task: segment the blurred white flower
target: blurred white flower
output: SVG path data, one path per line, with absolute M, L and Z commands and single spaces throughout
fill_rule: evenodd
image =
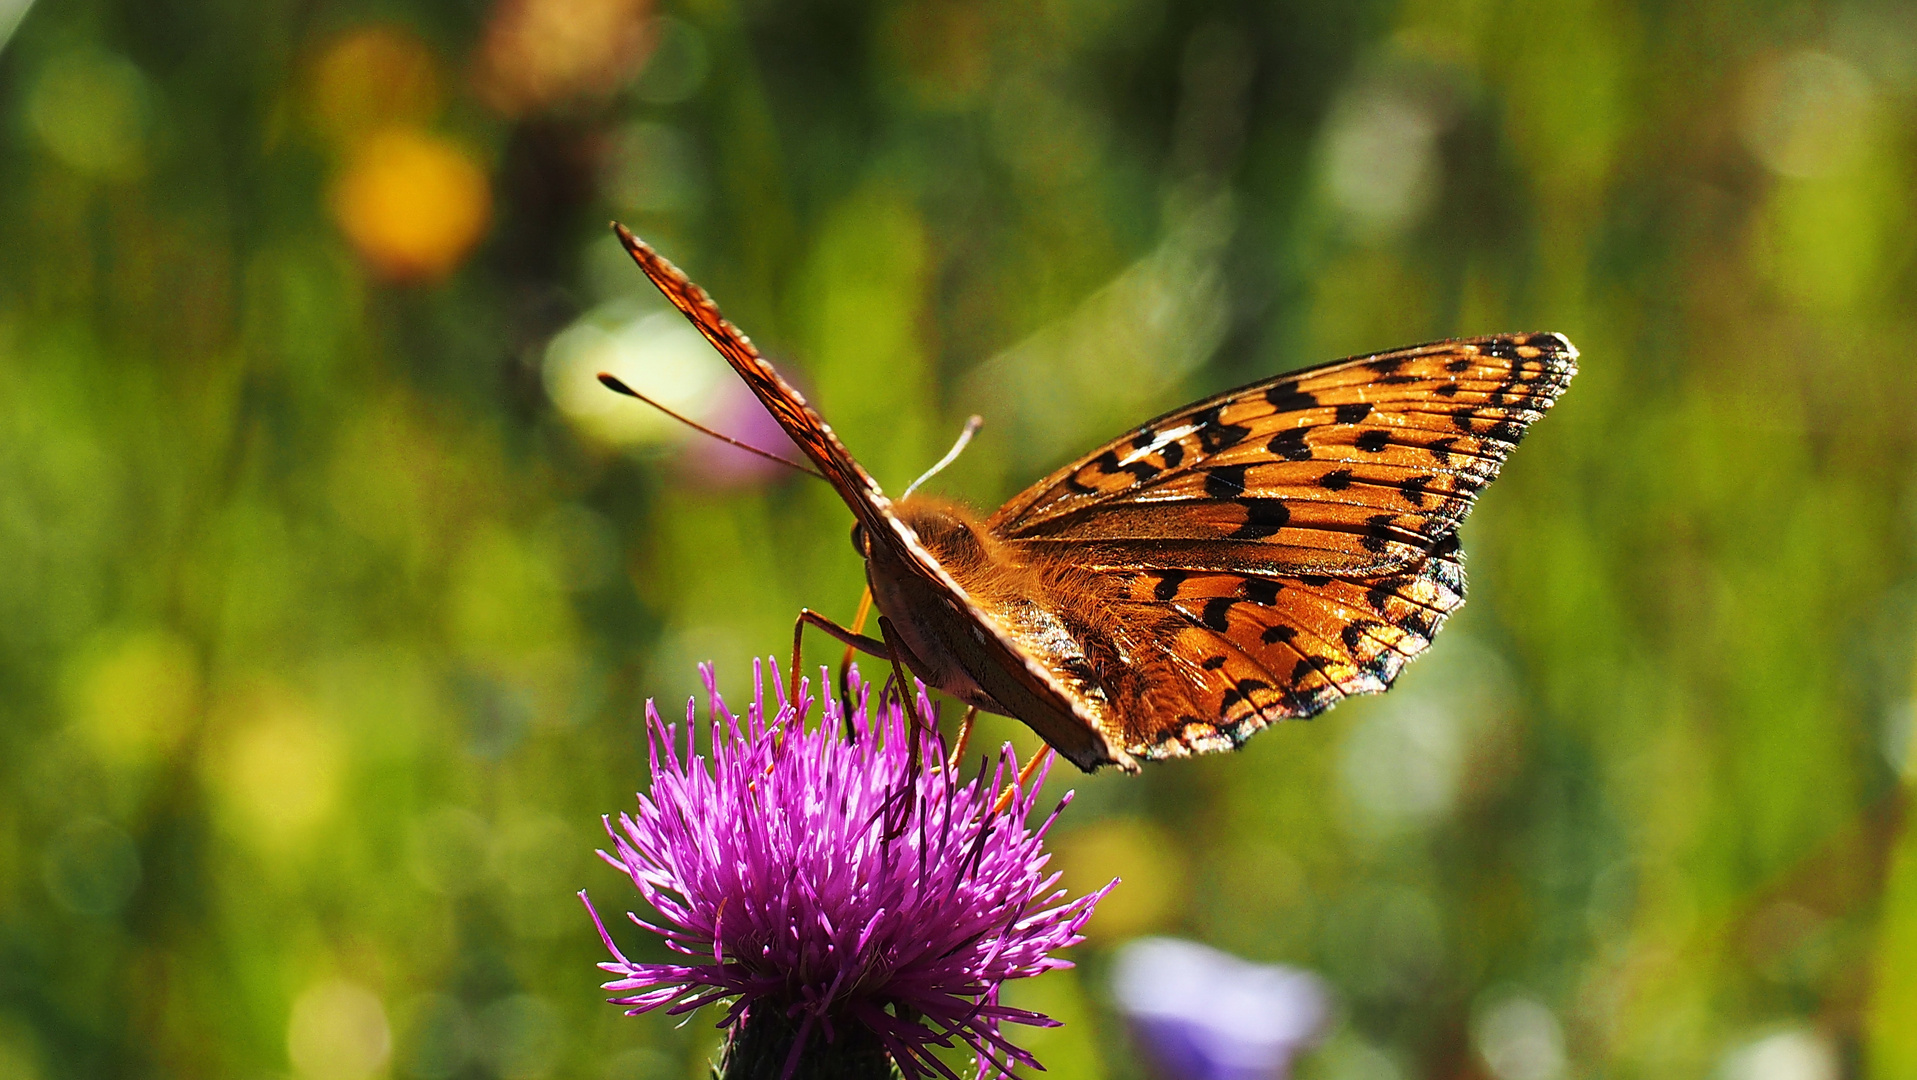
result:
M 546 351 L 544 375 L 549 397 L 574 425 L 604 441 L 620 445 L 674 443 L 693 432 L 660 412 L 606 390 L 595 378 L 600 371 L 610 373 L 653 400 L 702 423 L 709 419 L 723 380 L 731 377 L 723 360 L 677 311 L 645 311 L 627 302 L 613 301 L 589 312 L 553 338 Z
M 1744 98 L 1740 130 L 1747 147 L 1766 167 L 1781 175 L 1800 178 L 1836 174 L 1856 160 L 1863 143 L 1872 102 L 1870 80 L 1852 64 L 1822 51 L 1804 50 L 1761 66 L 1752 73 Z
M 1438 180 L 1437 143 L 1440 121 L 1430 106 L 1399 90 L 1373 86 L 1346 95 L 1330 110 L 1323 136 L 1323 179 L 1332 202 L 1363 229 L 1388 235 L 1416 223 L 1434 199 Z
M 1498 1002 L 1478 1015 L 1473 1032 L 1476 1047 L 1493 1074 L 1500 1080 L 1552 1080 L 1564 1072 L 1566 1061 L 1561 1027 L 1550 1009 L 1536 1001 L 1521 997 L 1512 997 Z
M 1837 1080 L 1841 1073 L 1836 1049 L 1826 1037 L 1809 1029 L 1793 1028 L 1762 1037 L 1735 1049 L 1726 1057 L 1717 1072 L 1718 1080 Z

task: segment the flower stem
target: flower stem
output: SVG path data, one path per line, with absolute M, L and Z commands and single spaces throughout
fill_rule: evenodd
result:
M 783 1075 L 799 1027 L 780 1010 L 765 1003 L 757 1003 L 729 1033 L 715 1076 L 722 1080 L 891 1080 L 898 1075 L 882 1045 L 864 1025 L 853 1022 L 836 1025 L 836 1041 L 828 1042 L 817 1024 L 811 1028 L 790 1078 Z

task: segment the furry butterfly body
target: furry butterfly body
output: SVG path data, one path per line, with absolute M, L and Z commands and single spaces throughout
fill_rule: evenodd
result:
M 620 238 L 645 273 L 726 358 L 850 507 L 885 640 L 840 636 L 898 659 L 926 682 L 979 709 L 1017 717 L 1082 769 L 1233 748 L 1274 720 L 1318 714 L 1348 695 L 1384 691 L 1464 599 L 1465 579 L 1455 532 L 1478 492 L 1575 374 L 1576 350 L 1559 334 L 1528 334 L 1452 340 L 1338 361 L 1244 386 L 1160 416 L 1044 478 L 986 517 L 943 499 L 888 499 L 823 420 L 681 272 L 620 226 Z

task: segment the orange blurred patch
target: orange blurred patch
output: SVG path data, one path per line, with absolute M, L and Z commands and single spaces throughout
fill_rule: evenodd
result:
M 381 25 L 355 29 L 332 42 L 313 65 L 309 90 L 309 105 L 314 125 L 336 145 L 345 146 L 380 129 L 396 126 L 421 126 L 431 121 L 443 107 L 444 91 L 438 63 L 430 48 L 411 32 L 395 26 Z
M 392 281 L 417 282 L 442 279 L 461 262 L 483 236 L 490 221 L 491 195 L 487 176 L 470 152 L 448 139 L 414 128 L 394 127 L 369 136 L 355 145 L 345 170 L 332 190 L 331 207 L 334 217 L 360 255 L 378 275 Z
M 517 117 L 574 99 L 608 96 L 643 65 L 656 43 L 651 0 L 499 0 L 493 11 L 476 63 L 475 79 L 478 96 L 503 116 Z

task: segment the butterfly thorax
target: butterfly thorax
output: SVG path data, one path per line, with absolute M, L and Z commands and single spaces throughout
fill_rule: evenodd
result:
M 969 507 L 941 500 L 915 497 L 895 505 L 896 515 L 916 532 L 920 542 L 962 589 L 976 610 L 970 613 L 954 610 L 945 599 L 919 595 L 918 580 L 894 565 L 880 547 L 868 552 L 868 577 L 877 607 L 884 612 L 908 650 L 916 673 L 943 691 L 988 711 L 1009 712 L 977 682 L 978 659 L 968 647 L 964 630 L 973 615 L 985 619 L 1076 692 L 1095 713 L 1104 714 L 1105 701 L 1099 678 L 1097 632 L 1076 613 L 1101 610 L 1103 594 L 1110 591 L 1103 583 L 1056 560 L 1032 559 L 1025 552 L 992 536 Z

